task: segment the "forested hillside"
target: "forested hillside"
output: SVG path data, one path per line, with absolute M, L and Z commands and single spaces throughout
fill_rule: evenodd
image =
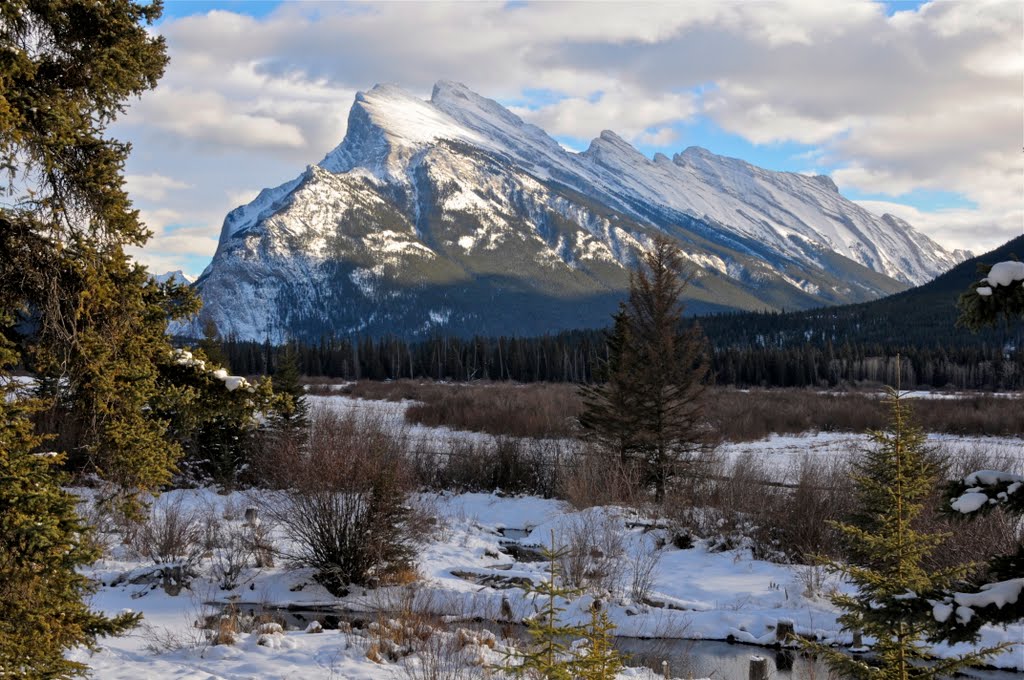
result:
M 904 358 L 903 378 L 908 387 L 1015 389 L 1024 386 L 1022 347 L 1024 328 L 1020 324 L 974 333 L 956 327 L 958 295 L 977 279 L 977 263 L 1002 261 L 1024 251 L 1024 237 L 1020 237 L 991 252 L 961 264 L 927 284 L 874 302 L 800 312 L 727 314 L 697 318 L 713 350 L 713 368 L 718 384 L 778 386 L 833 386 L 863 382 L 893 382 L 896 354 Z M 432 378 L 454 380 L 492 380 L 588 382 L 594 380 L 596 366 L 607 355 L 604 330 L 584 330 L 534 337 L 436 337 L 412 343 L 399 338 L 323 338 L 319 343 L 297 345 L 300 368 L 305 375 L 350 379 Z M 226 341 L 221 343 L 233 369 L 244 374 L 272 373 L 282 350 L 267 343 Z

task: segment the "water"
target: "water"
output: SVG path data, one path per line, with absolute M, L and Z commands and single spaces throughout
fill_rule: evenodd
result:
M 749 676 L 750 659 L 756 655 L 769 660 L 769 677 L 774 679 L 813 680 L 835 680 L 825 664 L 792 650 L 780 650 L 715 641 L 698 641 L 690 640 L 618 638 L 617 646 L 622 652 L 631 656 L 630 665 L 643 665 L 660 672 L 662 668 L 662 661 L 668 661 L 671 675 L 676 678 L 711 678 L 717 680 L 746 680 Z M 1024 680 L 1024 674 L 998 671 L 975 671 L 971 670 L 962 677 L 989 680 Z
M 504 527 L 498 529 L 498 532 L 506 539 L 517 541 L 527 537 L 531 533 L 529 529 L 510 528 Z
M 825 665 L 794 650 L 781 650 L 716 641 L 668 639 L 645 639 L 621 637 L 616 639 L 616 646 L 627 657 L 629 666 L 646 666 L 660 673 L 663 669 L 662 661 L 667 661 L 672 678 L 711 678 L 715 680 L 748 680 L 751 657 L 758 656 L 769 659 L 769 677 L 775 680 L 839 680 L 830 674 Z M 327 629 L 335 629 L 343 622 L 361 629 L 380 615 L 373 612 L 350 612 L 331 609 L 294 609 L 256 605 L 238 605 L 236 610 L 245 615 L 271 614 L 288 629 L 304 629 L 313 620 L 317 620 Z M 961 676 L 978 680 L 1024 680 L 1024 673 L 972 670 Z M 511 629 L 516 634 L 525 634 L 522 626 L 500 626 L 496 624 L 460 623 L 459 626 L 470 628 L 487 628 L 497 633 L 500 627 L 506 633 Z

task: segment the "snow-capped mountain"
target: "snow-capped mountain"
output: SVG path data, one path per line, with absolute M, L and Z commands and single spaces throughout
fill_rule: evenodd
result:
M 605 325 L 628 283 L 628 270 L 656 232 L 674 236 L 698 273 L 691 287 L 690 311 L 799 308 L 871 299 L 929 280 L 968 255 L 951 253 L 891 214 L 879 218 L 841 196 L 830 178 L 769 171 L 692 146 L 671 159 L 660 154 L 650 160 L 612 132 L 603 132 L 584 153 L 570 153 L 542 130 L 460 84 L 439 81 L 429 102 L 382 84 L 355 96 L 344 141 L 299 177 L 269 190 L 228 214 L 213 261 L 196 283 L 204 302 L 203 318 L 212 317 L 223 335 L 246 339 L 316 338 L 353 332 L 423 334 L 440 329 L 454 333 L 531 334 L 567 328 Z M 198 321 L 177 330 L 194 334 L 201 325 Z
M 180 284 L 189 284 L 193 283 L 193 279 L 186 275 L 180 270 L 174 270 L 159 274 L 153 274 L 152 277 L 157 283 L 166 283 L 173 280 L 178 282 Z

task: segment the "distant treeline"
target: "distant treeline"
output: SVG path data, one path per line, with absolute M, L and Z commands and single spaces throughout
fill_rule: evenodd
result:
M 902 384 L 905 388 L 1024 389 L 1024 353 L 1019 348 L 1008 352 L 1003 343 L 987 342 L 951 348 L 903 346 L 894 344 L 805 341 L 786 346 L 752 344 L 720 346 L 711 335 L 712 363 L 718 385 L 781 387 L 832 387 L 866 382 L 894 384 L 896 376 L 896 354 L 902 355 Z M 442 336 L 411 343 L 398 338 L 326 339 L 317 344 L 293 344 L 303 375 L 353 380 L 415 378 L 461 381 L 482 380 L 511 380 L 521 382 L 589 382 L 599 378 L 601 363 L 607 353 L 604 332 L 597 330 L 568 332 L 532 338 L 462 338 Z M 221 348 L 233 372 L 247 375 L 272 373 L 285 349 L 265 343 L 226 341 Z

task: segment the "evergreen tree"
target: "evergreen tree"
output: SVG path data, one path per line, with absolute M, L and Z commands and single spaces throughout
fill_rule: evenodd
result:
M 303 432 L 308 427 L 308 405 L 306 401 L 304 388 L 300 381 L 300 375 L 297 350 L 292 345 L 288 345 L 277 363 L 276 370 L 272 377 L 273 392 L 280 397 L 277 408 L 271 416 L 271 425 L 276 431 L 292 435 Z
M 967 565 L 931 573 L 923 566 L 926 559 L 946 537 L 942 534 L 920 532 L 914 525 L 938 479 L 935 464 L 926 456 L 924 434 L 912 424 L 910 413 L 897 390 L 889 390 L 890 423 L 888 431 L 871 433 L 873 445 L 855 465 L 854 480 L 859 511 L 849 523 L 835 523 L 845 541 L 849 562 L 825 561 L 827 567 L 844 575 L 858 590 L 853 594 L 834 594 L 831 602 L 844 611 L 839 620 L 847 630 L 859 630 L 874 639 L 871 661 L 852 657 L 820 643 L 804 643 L 807 648 L 825 657 L 831 668 L 848 678 L 894 680 L 949 678 L 957 669 L 980 662 L 995 650 L 987 650 L 955 659 L 939 660 L 922 644 L 941 629 L 927 598 L 931 593 L 942 592 L 966 574 Z
M 578 659 L 576 677 L 580 680 L 614 680 L 624 667 L 622 658 L 614 646 L 612 632 L 615 628 L 606 613 L 595 603 L 591 610 L 591 620 L 583 631 L 584 646 L 585 654 Z
M 222 340 L 215 321 L 211 318 L 207 318 L 203 323 L 203 339 L 198 343 L 198 347 L 203 353 L 208 361 L 214 364 L 227 367 L 232 365 L 224 354 L 222 347 Z
M 703 395 L 710 373 L 706 343 L 699 325 L 684 326 L 683 317 L 684 308 L 681 298 L 689 283 L 678 247 L 667 238 L 659 237 L 645 256 L 641 266 L 631 274 L 629 295 L 616 320 L 616 327 L 609 345 L 608 382 L 587 394 L 586 410 L 580 422 L 605 442 L 615 442 L 622 456 L 639 460 L 659 502 L 663 500 L 668 483 L 682 464 L 707 445 L 707 434 L 703 426 Z
M 935 602 L 935 612 L 945 625 L 938 637 L 955 641 L 976 639 L 980 627 L 986 623 L 1003 624 L 1024 620 L 1024 539 L 1013 553 L 994 557 L 989 566 L 986 583 L 976 583 L 966 592 L 950 593 Z M 947 489 L 949 500 L 947 511 L 955 517 L 966 519 L 977 515 L 999 510 L 1024 517 L 1024 476 L 1004 471 L 983 470 L 975 472 L 949 485 Z M 987 285 L 989 281 L 979 281 L 960 297 L 961 316 L 958 323 L 974 330 L 998 324 L 1001 319 L 1011 323 L 1024 321 L 1024 274 L 1008 286 L 990 286 L 991 295 L 979 295 L 977 289 Z M 1023 274 L 1020 263 L 1005 262 L 1001 264 Z M 983 266 L 982 273 L 988 274 L 993 267 Z
M 596 602 L 591 609 L 591 620 L 587 626 L 567 624 L 560 619 L 565 607 L 559 602 L 580 594 L 579 590 L 560 585 L 559 563 L 567 549 L 556 550 L 553 531 L 550 546 L 540 551 L 548 563 L 548 577 L 542 583 L 526 585 L 526 592 L 543 601 L 536 614 L 527 621 L 527 631 L 532 643 L 527 649 L 514 652 L 502 670 L 516 676 L 540 680 L 613 680 L 623 667 L 622 658 L 614 647 L 611 632 L 615 627 Z M 580 640 L 583 646 L 572 646 L 575 640 Z
M 29 416 L 37 404 L 19 395 L 7 369 L 17 358 L 10 344 L 0 335 L 0 670 L 4 677 L 39 678 L 67 678 L 86 675 L 85 666 L 65 659 L 65 652 L 79 645 L 94 646 L 97 637 L 120 634 L 138 623 L 139 615 L 123 614 L 111 619 L 89 610 L 82 600 L 92 589 L 92 583 L 76 569 L 93 562 L 99 555 L 89 542 L 89 530 L 75 513 L 76 498 L 60 487 L 60 476 L 54 472 L 61 462 L 60 456 L 36 452 L 43 440 L 35 434 Z
M 978 272 L 982 277 L 961 294 L 958 302 L 959 314 L 957 326 L 964 327 L 976 332 L 988 327 L 995 327 L 1001 320 L 1010 324 L 1024 320 L 1024 263 L 1013 260 L 998 263 L 994 265 L 978 264 Z M 989 278 L 997 267 L 1000 275 L 996 277 L 999 281 L 994 282 Z M 1004 276 L 1008 279 L 1006 284 L 1000 285 Z
M 172 350 L 164 331 L 168 316 L 194 313 L 198 301 L 182 286 L 158 286 L 125 252 L 126 246 L 143 246 L 149 235 L 124 191 L 122 172 L 130 146 L 105 137 L 107 126 L 125 109 L 125 100 L 154 87 L 166 64 L 164 40 L 145 28 L 161 14 L 161 3 L 143 4 L 127 0 L 11 0 L 0 4 L 0 166 L 7 175 L 11 194 L 0 211 L 0 308 L 13 312 L 0 331 L 16 341 L 20 360 L 36 373 L 51 378 L 60 391 L 54 407 L 62 410 L 49 421 L 60 424 L 70 464 L 116 482 L 129 502 L 134 491 L 155 488 L 169 480 L 181 449 L 166 437 L 167 423 L 155 417 L 149 403 L 158 395 L 158 365 Z
M 181 472 L 191 481 L 211 481 L 226 488 L 233 488 L 246 479 L 257 443 L 262 414 L 275 412 L 279 409 L 268 378 L 252 383 L 239 376 L 229 376 L 226 370 L 207 360 L 202 351 L 175 350 L 160 366 L 159 397 L 151 401 L 154 415 L 168 424 L 168 436 L 182 447 L 184 454 Z
M 526 591 L 534 596 L 534 601 L 541 599 L 542 603 L 536 614 L 527 621 L 527 631 L 532 643 L 527 649 L 515 652 L 512 656 L 518 663 L 507 663 L 503 670 L 516 676 L 540 680 L 575 680 L 578 667 L 578 659 L 570 649 L 570 643 L 584 634 L 584 628 L 562 622 L 559 616 L 566 610 L 559 600 L 566 600 L 580 592 L 559 584 L 559 561 L 565 554 L 565 549 L 556 550 L 553 531 L 550 546 L 541 551 L 548 564 L 548 577 L 538 584 L 532 583 L 526 587 Z
M 599 383 L 581 386 L 580 393 L 584 408 L 579 420 L 586 436 L 608 450 L 618 454 L 621 465 L 627 465 L 637 445 L 634 403 L 638 397 L 631 380 L 633 354 L 627 350 L 632 346 L 629 321 L 625 305 L 620 305 L 619 311 L 615 315 L 612 329 L 606 333 L 606 358 L 601 360 L 595 377 Z

